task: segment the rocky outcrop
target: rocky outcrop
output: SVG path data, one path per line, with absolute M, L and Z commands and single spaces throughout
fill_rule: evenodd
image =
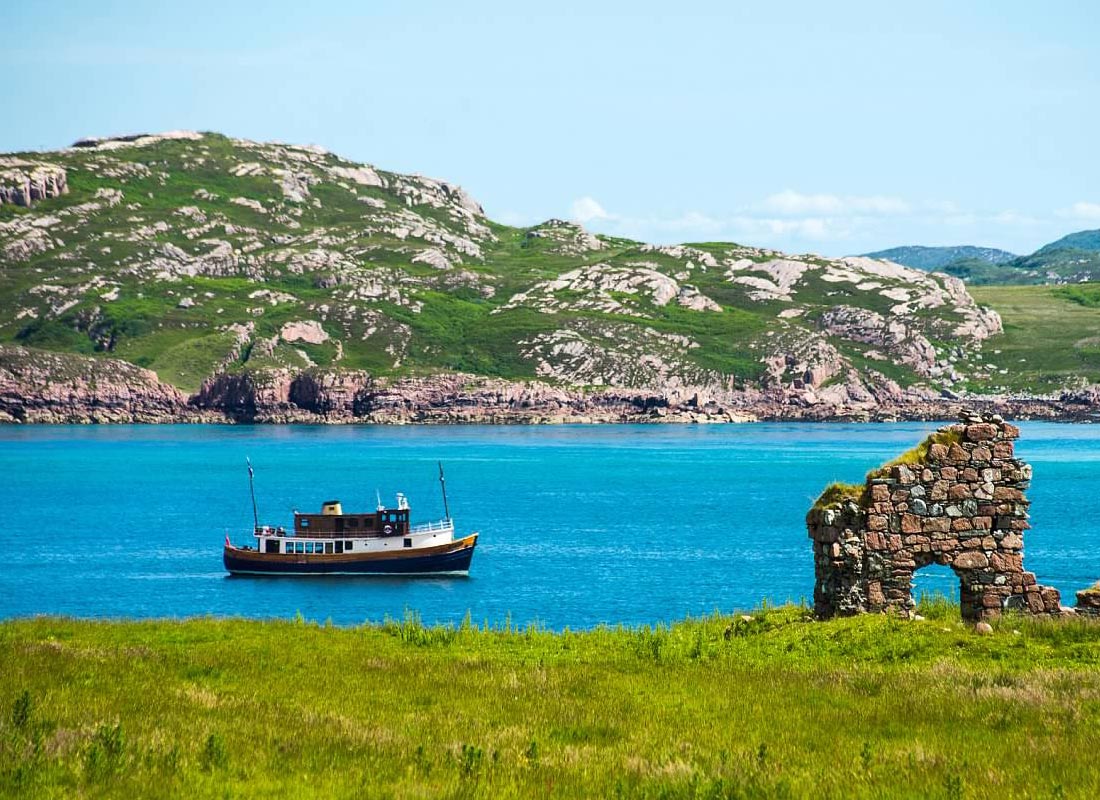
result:
M 189 402 L 199 412 L 224 414 L 227 421 L 262 422 L 356 422 L 394 424 L 415 423 L 441 423 L 528 424 L 645 421 L 664 422 L 740 422 L 755 419 L 727 404 L 699 395 L 674 402 L 658 392 L 608 389 L 594 392 L 570 390 L 537 381 L 507 381 L 460 373 L 414 378 L 376 379 L 364 372 L 314 369 L 297 372 L 285 369 L 228 372 L 207 380 Z
M 0 347 L 0 421 L 38 423 L 132 423 L 189 421 L 190 416 L 185 397 L 178 389 L 160 381 L 153 372 L 119 360 L 53 353 L 6 345 Z
M 1062 615 L 1059 591 L 1040 585 L 1023 564 L 1024 534 L 1029 527 L 1027 491 L 1033 468 L 1014 456 L 1014 442 L 1020 430 L 997 416 L 966 413 L 961 424 L 945 427 L 896 461 L 869 474 L 863 486 L 830 486 L 807 515 L 807 527 L 813 543 L 816 579 L 814 595 L 815 612 L 821 618 L 890 609 L 908 615 L 913 613 L 912 580 L 914 571 L 931 564 L 949 565 L 959 578 L 962 618 L 977 621 L 1009 609 L 1035 614 Z
M 67 176 L 66 170 L 62 167 L 50 164 L 24 161 L 19 159 L 0 159 L 0 204 L 9 204 L 28 207 L 34 203 L 45 199 L 57 197 L 68 193 Z
M 1077 603 L 1076 608 L 1078 614 L 1100 618 L 1100 582 L 1087 589 L 1076 592 L 1076 599 Z
M 148 370 L 117 360 L 60 354 L 19 347 L 0 347 L 0 422 L 289 422 L 460 423 L 530 424 L 604 422 L 702 423 L 764 421 L 877 421 L 946 419 L 956 415 L 964 401 L 901 388 L 886 379 L 865 385 L 854 372 L 825 386 L 815 386 L 813 373 L 802 387 L 780 386 L 765 390 L 680 385 L 631 388 L 578 389 L 538 380 L 510 381 L 460 373 L 400 378 L 377 378 L 363 371 L 331 369 L 237 369 L 209 377 L 189 400 Z M 992 401 L 983 406 L 986 410 L 1039 419 L 1091 419 L 1096 406 L 1082 405 L 1075 395 L 1074 403 L 1042 398 Z M 242 327 L 236 345 L 222 365 L 233 363 L 249 333 Z
M 308 371 L 299 374 L 290 385 L 287 399 L 289 403 L 299 409 L 326 417 L 359 418 L 369 413 L 369 393 L 373 383 L 371 376 L 364 372 L 338 372 Z

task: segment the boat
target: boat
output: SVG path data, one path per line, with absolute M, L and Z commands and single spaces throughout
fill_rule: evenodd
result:
M 384 506 L 380 499 L 373 513 L 344 513 L 340 500 L 328 500 L 322 504 L 320 514 L 294 512 L 291 529 L 260 524 L 252 488 L 254 519 L 254 545 L 239 546 L 232 544 L 227 532 L 223 552 L 224 567 L 232 575 L 392 575 L 467 575 L 479 536 L 477 532 L 457 538 L 447 503 L 443 472 L 440 464 L 440 480 L 443 491 L 445 516 L 442 520 L 413 524 L 408 499 L 398 492 L 394 506 Z M 254 472 L 249 461 L 250 488 Z

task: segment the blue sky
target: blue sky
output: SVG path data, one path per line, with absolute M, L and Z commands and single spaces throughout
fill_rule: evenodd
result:
M 3 123 L 0 150 L 53 149 L 86 135 L 177 129 L 215 130 L 246 138 L 320 144 L 342 155 L 388 168 L 452 179 L 464 185 L 495 219 L 520 225 L 554 216 L 579 219 L 593 230 L 660 242 L 726 240 L 835 255 L 901 244 L 981 244 L 1025 253 L 1072 230 L 1100 227 L 1100 6 L 1089 2 L 689 2 L 553 2 L 525 9 L 516 2 L 208 2 L 3 0 L 0 11 Z

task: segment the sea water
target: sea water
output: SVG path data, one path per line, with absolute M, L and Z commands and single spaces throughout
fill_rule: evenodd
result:
M 817 495 L 831 480 L 860 481 L 867 470 L 913 446 L 937 424 L 626 425 L 530 427 L 506 426 L 36 426 L 0 428 L 0 616 L 59 614 L 88 618 L 222 616 L 304 618 L 346 625 L 416 614 L 425 622 L 535 623 L 552 628 L 650 624 L 774 603 L 811 601 L 814 565 L 803 517 Z M 261 523 L 291 526 L 293 509 L 317 513 L 323 500 L 340 499 L 346 512 L 374 510 L 377 496 L 392 505 L 399 490 L 410 498 L 414 523 L 444 516 L 436 462 L 444 463 L 449 506 L 459 533 L 481 532 L 469 578 L 229 578 L 220 561 L 225 534 L 238 544 L 254 544 L 246 456 L 254 463 L 256 500 Z M 1073 592 L 1100 579 L 1100 427 L 1026 423 L 1016 453 L 1034 465 L 1032 529 L 1026 535 L 1025 565 L 1072 604 Z M 958 594 L 957 582 L 945 567 L 918 571 L 915 590 Z

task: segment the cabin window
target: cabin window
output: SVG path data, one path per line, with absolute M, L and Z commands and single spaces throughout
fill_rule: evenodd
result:
M 276 539 L 267 539 L 265 546 L 265 552 L 270 553 L 279 553 L 280 548 L 279 545 L 279 541 Z
M 306 542 L 305 545 L 305 554 L 312 554 L 314 551 L 314 546 L 313 542 Z
M 356 528 L 359 524 L 359 520 L 355 518 L 351 518 L 346 521 L 348 527 L 352 528 Z
M 413 547 L 412 546 L 412 539 L 410 538 L 404 538 L 403 543 L 404 541 L 404 547 L 409 548 Z
M 351 541 L 346 541 L 344 542 L 345 550 L 350 552 L 353 548 L 353 542 Z
M 326 554 L 333 554 L 333 544 L 330 542 L 325 542 L 324 549 Z
M 299 520 L 299 524 L 301 528 L 309 528 L 309 518 L 303 518 Z
M 295 553 L 300 554 L 304 553 L 304 543 L 298 541 L 295 545 Z
M 344 543 L 341 539 L 335 542 L 335 553 L 340 555 L 343 551 L 343 547 Z

